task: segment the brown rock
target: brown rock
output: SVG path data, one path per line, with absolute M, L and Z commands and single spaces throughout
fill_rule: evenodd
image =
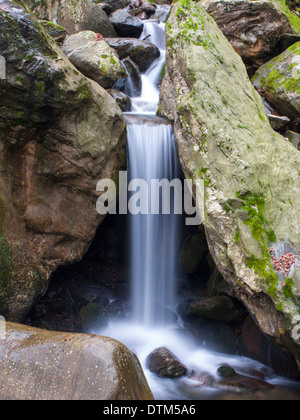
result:
M 177 358 L 177 357 L 166 348 L 161 347 L 156 349 L 148 356 L 147 361 L 147 365 L 151 372 L 157 373 L 160 376 L 167 378 L 177 378 L 183 376 L 187 374 L 187 369 Z
M 211 4 L 207 9 L 208 13 L 212 15 L 220 28 L 238 54 L 241 56 L 249 71 L 253 74 L 253 72 L 280 52 L 278 49 L 280 36 L 286 33 L 294 33 L 286 16 L 275 7 L 272 3 L 266 2 L 236 1 L 220 1 Z

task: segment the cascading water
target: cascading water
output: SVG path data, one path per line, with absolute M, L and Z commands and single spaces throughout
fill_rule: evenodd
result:
M 130 215 L 130 231 L 129 235 L 131 258 L 132 298 L 132 315 L 124 322 L 112 322 L 107 329 L 96 332 L 116 339 L 124 343 L 137 354 L 142 364 L 150 386 L 156 399 L 219 399 L 222 391 L 207 387 L 200 387 L 197 381 L 187 378 L 176 380 L 162 379 L 148 370 L 146 363 L 147 357 L 156 347 L 167 346 L 191 371 L 208 373 L 217 380 L 217 368 L 228 363 L 236 372 L 244 375 L 251 371 L 266 372 L 266 367 L 256 361 L 243 357 L 231 356 L 214 352 L 199 346 L 170 316 L 174 307 L 174 292 L 176 277 L 176 262 L 178 258 L 177 239 L 179 224 L 178 218 L 171 209 L 171 214 L 162 214 L 161 205 L 159 214 L 151 214 L 151 205 L 156 205 L 148 190 L 147 205 L 140 196 L 139 206 L 142 214 Z M 151 180 L 172 179 L 179 177 L 179 168 L 174 141 L 173 128 L 163 120 L 155 116 L 159 99 L 159 90 L 158 85 L 165 59 L 164 22 L 150 20 L 145 22 L 145 28 L 141 38 L 146 38 L 160 48 L 161 56 L 142 77 L 142 95 L 132 97 L 132 112 L 126 114 L 128 133 L 128 158 L 129 180 L 139 179 L 146 181 L 150 191 Z M 295 384 L 270 374 L 268 378 L 268 383 L 294 388 Z M 164 6 L 159 9 L 165 17 L 168 9 Z M 238 395 L 231 395 L 233 399 L 239 399 Z M 174 201 L 171 194 L 170 202 Z M 161 195 L 155 198 L 161 199 Z
M 172 207 L 170 207 L 171 214 L 162 214 L 162 195 L 152 197 L 150 185 L 152 180 L 166 180 L 171 181 L 178 177 L 179 173 L 172 127 L 157 119 L 145 121 L 143 117 L 136 122 L 128 125 L 128 151 L 129 175 L 131 180 L 144 179 L 149 189 L 147 200 L 148 204 L 144 210 L 144 214 L 131 215 L 130 231 L 133 303 L 134 320 L 148 327 L 164 325 L 170 320 L 170 312 L 166 309 L 174 307 L 174 295 L 177 235 L 178 229 L 178 216 L 172 213 Z M 151 214 L 151 208 L 158 204 L 157 200 L 161 202 L 156 211 L 160 214 Z

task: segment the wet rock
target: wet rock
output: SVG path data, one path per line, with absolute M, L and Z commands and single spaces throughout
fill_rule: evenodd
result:
M 74 2 L 73 0 L 63 0 L 57 11 L 57 23 L 66 28 L 68 34 L 74 34 L 78 32 L 89 30 L 100 34 L 105 37 L 110 37 L 117 36 L 113 26 L 109 20 L 106 14 L 99 5 L 93 3 L 89 0 L 78 0 Z
M 131 1 L 129 0 L 91 0 L 95 3 L 104 3 L 110 6 L 111 10 L 112 13 L 119 9 L 123 9 L 130 4 Z
M 299 235 L 295 227 L 299 225 L 299 176 L 300 156 L 291 144 L 271 128 L 261 98 L 251 84 L 243 62 L 213 20 L 198 3 L 181 0 L 173 4 L 166 26 L 167 63 L 165 76 L 162 83 L 159 114 L 174 122 L 175 137 L 181 163 L 185 176 L 195 181 L 200 175 L 206 185 L 204 222 L 209 249 L 222 276 L 233 288 L 236 296 L 255 317 L 261 330 L 291 351 L 300 363 L 300 345 L 293 339 L 291 317 L 296 316 L 299 310 L 299 294 L 296 285 L 288 298 L 284 294 L 279 277 L 274 270 L 269 252 L 270 241 L 278 242 L 278 247 L 284 247 L 285 243 L 292 244 L 289 251 L 300 256 Z M 300 285 L 300 271 L 296 262 L 293 267 L 293 282 Z M 262 259 L 262 246 L 265 251 L 266 259 Z M 255 227 L 258 221 L 260 233 Z M 198 25 L 196 34 L 193 24 Z M 297 87 L 293 95 L 297 96 Z
M 120 108 L 123 112 L 127 112 L 131 111 L 132 106 L 130 97 L 124 93 L 118 90 L 112 89 L 108 89 L 108 93 L 115 99 Z
M 218 367 L 217 373 L 220 377 L 225 378 L 232 378 L 236 376 L 237 376 L 237 374 L 233 368 L 227 365 L 224 365 L 219 368 Z
M 287 127 L 290 122 L 290 119 L 287 117 L 283 117 L 269 114 L 268 117 L 270 121 L 271 126 L 275 131 L 279 131 L 283 130 Z
M 181 249 L 180 254 L 180 258 L 181 264 L 185 272 L 191 274 L 196 272 L 201 262 L 205 258 L 208 253 L 208 248 L 205 233 L 199 232 L 198 234 L 192 235 L 186 239 Z
M 153 397 L 137 357 L 118 341 L 105 337 L 83 334 L 60 333 L 41 330 L 17 324 L 6 323 L 6 339 L 0 341 L 1 364 L 0 377 L 0 394 L 2 399 L 11 400 L 135 400 L 151 400 Z
M 90 302 L 92 303 L 89 303 L 80 310 L 80 316 L 82 320 L 83 328 L 84 332 L 90 331 L 95 328 L 99 329 L 104 328 L 107 324 L 107 319 L 106 312 L 99 304 L 95 302 Z
M 213 384 L 214 380 L 213 376 L 208 373 L 204 372 L 198 373 L 200 372 L 195 372 L 197 373 L 194 373 L 188 378 L 196 382 L 197 386 L 202 387 L 211 387 Z
M 253 72 L 265 63 L 278 54 L 278 41 L 281 35 L 285 33 L 294 33 L 285 14 L 277 9 L 272 3 L 268 2 L 234 1 L 219 1 L 211 4 L 206 11 L 214 17 L 217 24 L 238 54 L 241 56 L 249 71 Z
M 300 37 L 299 35 L 289 34 L 283 34 L 280 38 L 280 48 L 281 52 L 283 52 L 293 45 L 298 42 L 300 42 Z
M 187 374 L 188 370 L 177 358 L 177 357 L 166 348 L 162 347 L 159 347 L 152 352 L 147 358 L 146 364 L 150 371 L 157 374 L 162 377 L 167 378 L 178 378 Z
M 144 25 L 142 21 L 134 16 L 130 14 L 124 9 L 122 10 L 118 10 L 111 14 L 109 18 L 110 22 L 112 23 L 118 36 L 120 37 L 124 37 L 139 38 L 143 31 Z
M 105 38 L 106 42 L 113 48 L 117 51 L 120 59 L 122 60 L 128 57 L 134 62 L 135 62 L 141 72 L 145 72 L 151 65 L 160 55 L 159 49 L 153 44 L 147 41 L 144 41 L 133 38 Z
M 98 227 L 103 218 L 95 211 L 95 186 L 100 179 L 112 177 L 122 166 L 121 152 L 124 146 L 125 125 L 122 112 L 108 93 L 96 83 L 79 73 L 62 52 L 58 46 L 31 14 L 10 1 L 2 1 L 0 12 L 1 25 L 0 38 L 1 54 L 5 57 L 8 69 L 6 80 L 0 80 L 1 115 L 0 122 L 0 167 L 3 175 L 0 182 L 0 313 L 8 319 L 18 321 L 25 318 L 31 307 L 46 291 L 50 277 L 57 267 L 80 260 L 87 251 Z
M 234 301 L 230 298 L 226 296 L 217 296 L 213 297 L 207 297 L 201 298 L 190 303 L 189 310 L 191 313 L 207 319 L 217 321 L 221 321 L 226 323 L 230 323 L 235 321 L 238 322 L 244 319 L 247 313 L 243 307 L 239 303 Z
M 241 337 L 243 345 L 247 355 L 257 360 L 261 360 L 261 348 L 263 340 L 263 335 L 258 327 L 250 316 L 248 316 L 243 326 L 242 331 Z
M 137 1 L 133 1 L 129 7 L 129 13 L 134 16 L 144 15 L 144 19 L 148 19 L 156 12 L 157 8 L 158 7 L 154 4 L 153 4 L 146 0 L 141 0 Z
M 95 32 L 89 31 L 83 31 L 68 37 L 63 46 L 63 51 L 75 67 L 83 74 L 96 82 L 105 89 L 111 89 L 121 78 L 124 86 L 126 73 L 115 51 L 100 37 Z
M 235 376 L 220 380 L 215 381 L 213 385 L 214 388 L 220 388 L 227 391 L 233 391 L 241 393 L 254 393 L 260 391 L 265 391 L 272 390 L 274 387 L 270 384 L 266 382 L 259 379 L 240 375 L 235 375 Z
M 292 132 L 294 131 L 289 131 L 287 134 L 287 136 L 289 140 L 297 150 L 300 150 L 300 134 L 298 133 Z
M 63 43 L 67 35 L 67 32 L 65 28 L 52 22 L 42 20 L 40 22 L 43 26 L 47 32 L 56 42 L 60 44 Z
M 137 65 L 128 57 L 121 61 L 122 62 L 125 68 L 128 75 L 128 77 L 125 83 L 125 93 L 131 97 L 133 97 L 140 96 L 142 87 L 142 82 L 140 73 Z

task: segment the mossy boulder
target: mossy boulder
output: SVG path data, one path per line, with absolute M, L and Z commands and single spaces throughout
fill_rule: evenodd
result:
M 7 80 L 0 80 L 0 97 L 1 103 L 0 126 L 0 235 L 0 314 L 12 321 L 19 321 L 24 318 L 35 301 L 46 291 L 51 273 L 60 265 L 79 261 L 88 249 L 102 218 L 96 211 L 96 185 L 99 179 L 116 177 L 123 164 L 125 133 L 125 122 L 120 109 L 108 93 L 96 83 L 80 74 L 32 14 L 11 1 L 2 1 L 0 12 L 1 27 L 0 38 L 0 50 L 6 60 Z
M 257 71 L 252 80 L 253 83 L 257 90 L 260 90 L 262 94 L 268 101 L 272 105 L 282 113 L 292 119 L 299 118 L 300 116 L 300 41 L 290 47 L 286 51 L 263 66 Z
M 185 177 L 194 180 L 202 179 L 205 187 L 204 202 L 204 225 L 210 251 L 222 276 L 233 288 L 235 294 L 255 317 L 262 331 L 294 354 L 300 365 L 300 346 L 294 333 L 295 319 L 299 312 L 300 258 L 300 216 L 299 211 L 300 153 L 280 135 L 272 130 L 261 98 L 249 80 L 244 64 L 213 20 L 197 2 L 181 0 L 173 4 L 166 26 L 167 64 L 161 90 L 160 112 L 173 122 L 178 151 Z M 289 262 L 287 272 L 281 271 L 281 264 L 286 258 Z M 284 283 L 286 274 L 292 282 Z
M 126 72 L 117 54 L 108 44 L 104 39 L 100 39 L 96 33 L 91 31 L 83 31 L 68 37 L 64 43 L 62 49 L 74 66 L 83 74 L 101 85 L 103 88 L 108 89 L 112 88 L 118 81 L 120 85 L 124 85 L 126 76 Z
M 0 340 L 1 363 L 0 380 L 0 395 L 2 400 L 152 400 L 153 397 L 139 361 L 135 355 L 119 342 L 109 338 L 94 335 L 51 332 L 11 323 L 6 323 L 6 340 Z
M 57 23 L 66 28 L 68 35 L 87 30 L 93 31 L 100 34 L 105 37 L 112 37 L 117 36 L 115 31 L 105 12 L 99 5 L 94 3 L 90 0 L 61 0 L 61 1 L 57 9 Z

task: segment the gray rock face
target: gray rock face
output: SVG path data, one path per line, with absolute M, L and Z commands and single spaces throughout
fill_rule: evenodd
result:
M 293 319 L 299 312 L 300 282 L 300 214 L 299 177 L 300 155 L 293 146 L 271 128 L 261 99 L 251 84 L 241 58 L 236 54 L 213 20 L 198 3 L 184 0 L 174 3 L 166 25 L 167 59 L 166 73 L 161 90 L 160 112 L 173 121 L 180 161 L 186 177 L 195 180 L 202 178 L 205 186 L 204 213 L 204 223 L 209 248 L 219 270 L 226 281 L 232 285 L 236 295 L 256 318 L 261 330 L 279 344 L 288 348 L 300 365 L 300 346 L 293 332 L 295 325 Z
M 284 13 L 280 11 L 270 2 L 232 1 L 219 1 L 213 3 L 208 7 L 207 12 L 213 16 L 218 25 L 237 53 L 241 56 L 249 71 L 254 71 L 275 56 L 279 48 L 279 39 L 282 34 L 293 32 L 288 20 Z
M 153 397 L 137 357 L 132 353 L 121 343 L 106 337 L 84 334 L 59 333 L 36 329 L 16 324 L 6 323 L 6 339 L 0 341 L 1 364 L 0 379 L 0 399 L 5 400 L 152 400 Z
M 0 120 L 0 169 L 1 173 L 0 188 L 0 313 L 12 321 L 19 321 L 26 315 L 32 304 L 46 291 L 51 273 L 60 265 L 74 262 L 81 259 L 86 252 L 102 219 L 96 210 L 97 193 L 96 184 L 101 178 L 115 178 L 124 161 L 125 123 L 120 109 L 108 93 L 96 83 L 88 79 L 79 73 L 33 16 L 9 1 L 2 1 L 0 12 L 1 25 L 0 48 L 7 62 L 7 80 L 0 80 L 1 115 Z
M 118 10 L 111 14 L 109 18 L 110 21 L 113 25 L 119 37 L 126 37 L 139 38 L 143 30 L 144 26 L 143 22 L 141 20 L 130 14 L 124 9 L 122 10 Z
M 84 31 L 73 35 L 69 36 L 62 47 L 63 51 L 67 56 L 73 65 L 83 74 L 93 80 L 106 89 L 111 89 L 122 77 L 124 85 L 125 81 L 126 73 L 116 53 L 103 39 L 99 39 L 96 33 L 89 31 Z

